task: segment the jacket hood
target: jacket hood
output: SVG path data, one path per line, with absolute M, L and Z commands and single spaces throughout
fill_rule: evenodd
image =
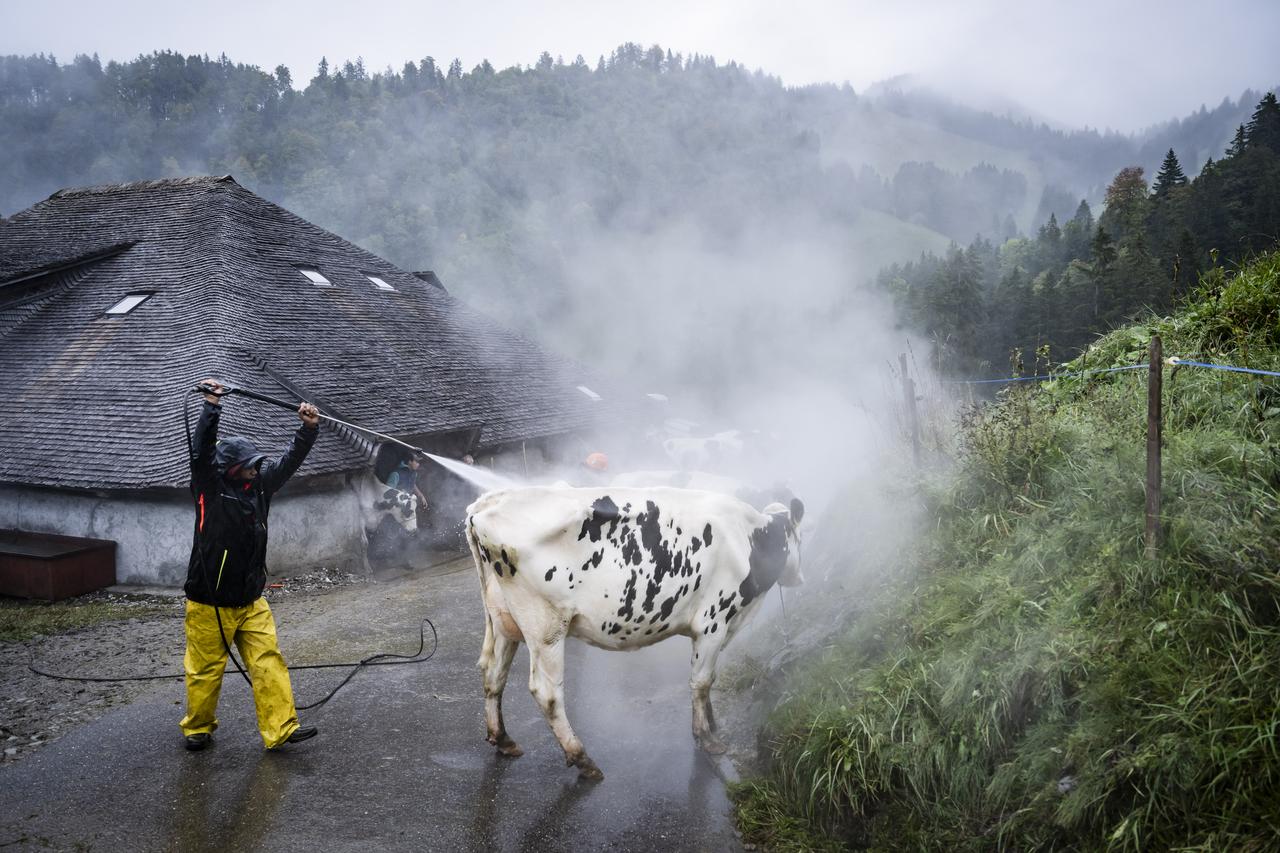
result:
M 218 440 L 216 448 L 216 465 L 220 473 L 225 476 L 231 469 L 244 464 L 256 465 L 266 458 L 265 454 L 259 453 L 253 442 L 243 436 L 234 436 Z

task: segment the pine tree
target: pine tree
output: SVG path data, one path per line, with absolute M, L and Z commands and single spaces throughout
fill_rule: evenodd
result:
M 1055 267 L 1062 261 L 1062 231 L 1058 224 L 1055 212 L 1050 214 L 1048 221 L 1039 230 L 1037 238 L 1037 245 L 1043 267 Z
M 1174 150 L 1170 148 L 1163 162 L 1157 175 L 1152 194 L 1155 199 L 1164 200 L 1177 188 L 1185 186 L 1188 181 L 1180 166 Z
M 1234 158 L 1240 155 L 1244 150 L 1246 146 L 1245 126 L 1239 124 L 1231 142 L 1226 150 L 1225 158 Z
M 1274 93 L 1267 93 L 1261 100 L 1243 132 L 1243 148 L 1262 147 L 1280 155 L 1280 106 Z
M 1094 221 L 1091 209 L 1087 202 L 1082 199 L 1073 217 L 1063 228 L 1063 243 L 1065 256 L 1068 260 L 1072 259 L 1089 260 L 1091 256 L 1090 245 L 1094 230 Z
M 1091 249 L 1095 268 L 1100 274 L 1108 271 L 1115 261 L 1117 256 L 1117 252 L 1114 242 L 1108 232 L 1103 227 L 1099 226 L 1092 242 Z

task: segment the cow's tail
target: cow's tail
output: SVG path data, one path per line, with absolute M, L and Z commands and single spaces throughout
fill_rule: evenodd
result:
M 473 517 L 469 515 L 467 519 L 467 539 L 477 571 L 480 587 L 484 612 L 485 632 L 480 657 L 476 664 L 479 669 L 486 671 L 492 661 L 493 657 L 495 642 L 494 630 L 488 606 L 488 591 L 483 562 L 479 551 L 477 535 L 475 530 Z

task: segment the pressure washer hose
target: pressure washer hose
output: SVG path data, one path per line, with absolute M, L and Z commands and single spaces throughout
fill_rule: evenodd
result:
M 364 666 L 390 665 L 424 663 L 433 657 L 438 647 L 438 635 L 432 621 L 424 617 L 420 626 L 420 646 L 414 654 L 377 653 L 354 663 L 330 663 L 294 666 L 289 670 L 319 669 L 353 667 L 343 680 L 320 700 L 306 705 L 297 705 L 296 710 L 300 711 L 313 709 L 327 703 Z M 57 680 L 106 683 L 157 680 L 185 677 L 185 673 L 118 677 L 93 677 L 71 676 L 47 672 L 40 669 L 32 662 L 27 667 L 33 674 Z M 295 411 L 298 406 L 289 402 L 245 389 L 225 386 L 221 392 L 214 391 L 211 387 L 201 384 L 192 389 L 196 393 L 224 396 L 235 394 Z M 220 635 L 229 658 L 246 683 L 252 687 L 252 681 L 232 651 L 221 622 L 220 609 L 214 605 Z M 319 418 L 391 441 L 418 452 L 425 452 L 396 438 L 322 414 Z M 193 451 L 189 406 L 184 400 L 183 411 L 189 454 Z M 433 645 L 430 652 L 422 656 L 425 645 L 425 631 L 429 627 L 433 636 Z

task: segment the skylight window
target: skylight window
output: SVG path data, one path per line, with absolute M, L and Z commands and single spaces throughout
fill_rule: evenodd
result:
M 366 277 L 380 290 L 387 291 L 395 291 L 395 288 L 379 276 L 366 273 Z
M 110 308 L 106 310 L 105 314 L 112 315 L 123 315 L 129 313 L 153 295 L 152 293 L 134 293 L 126 296 Z
M 584 385 L 581 385 L 576 388 L 586 396 L 593 401 L 600 401 L 602 397 L 591 389 Z
M 328 287 L 333 285 L 319 270 L 313 267 L 307 267 L 299 266 L 297 268 L 299 272 L 316 285 Z

